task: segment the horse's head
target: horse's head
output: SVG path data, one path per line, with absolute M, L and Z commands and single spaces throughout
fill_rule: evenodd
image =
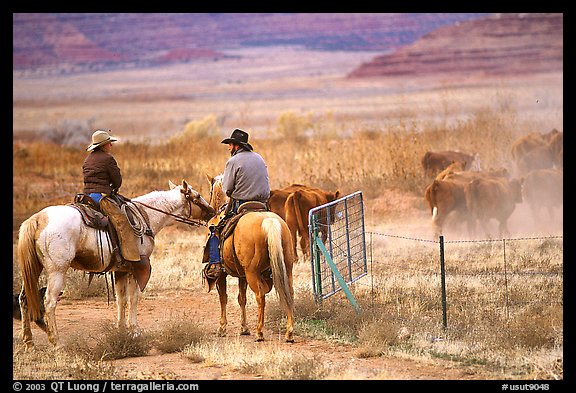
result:
M 229 198 L 225 194 L 223 190 L 223 183 L 222 185 L 223 178 L 223 174 L 220 174 L 215 177 L 213 177 L 206 175 L 208 181 L 210 185 L 210 206 L 218 212 L 224 205 L 228 203 Z
M 188 218 L 195 219 L 208 220 L 216 214 L 215 208 L 214 210 L 207 201 L 184 180 L 182 180 L 182 184 L 179 186 L 169 181 L 170 190 L 177 188 L 179 188 L 184 205 L 189 205 L 189 214 Z

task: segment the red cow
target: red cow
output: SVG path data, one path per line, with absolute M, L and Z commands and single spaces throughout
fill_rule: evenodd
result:
M 312 208 L 334 201 L 340 197 L 340 191 L 330 192 L 318 189 L 310 189 L 306 190 L 298 190 L 289 195 L 285 203 L 286 221 L 291 231 L 294 250 L 294 254 L 297 255 L 296 250 L 297 239 L 298 233 L 300 236 L 300 245 L 305 256 L 309 256 L 309 246 L 310 248 L 308 233 L 308 213 Z M 323 234 L 323 239 L 325 242 L 325 234 Z
M 466 203 L 468 209 L 473 218 L 478 220 L 487 236 L 490 236 L 487 225 L 490 219 L 495 218 L 499 223 L 499 237 L 510 234 L 507 224 L 507 221 L 515 209 L 515 205 L 522 202 L 521 181 L 517 179 L 508 180 L 504 178 L 484 177 L 473 180 L 465 186 L 464 191 Z
M 480 170 L 480 166 L 478 154 L 472 155 L 456 151 L 445 151 L 435 152 L 427 151 L 422 158 L 421 163 L 424 170 L 425 176 L 433 178 L 441 171 L 448 167 L 451 164 L 457 162 L 465 163 L 465 170 Z

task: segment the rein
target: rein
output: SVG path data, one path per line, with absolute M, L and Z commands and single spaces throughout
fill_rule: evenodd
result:
M 177 221 L 193 226 L 206 226 L 206 224 L 205 223 L 194 220 L 171 213 L 157 208 L 141 202 L 132 200 L 133 203 L 136 203 L 148 208 L 167 215 L 174 217 Z M 189 205 L 190 209 L 190 214 L 191 216 L 192 212 L 191 206 L 192 202 L 188 200 Z

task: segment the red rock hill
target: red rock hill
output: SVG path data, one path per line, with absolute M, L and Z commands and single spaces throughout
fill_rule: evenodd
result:
M 504 75 L 546 72 L 563 70 L 563 14 L 497 14 L 489 17 L 466 21 L 434 30 L 412 44 L 403 47 L 390 54 L 378 56 L 371 61 L 363 64 L 349 74 L 348 78 L 385 77 L 436 74 L 457 75 L 470 74 L 493 75 Z

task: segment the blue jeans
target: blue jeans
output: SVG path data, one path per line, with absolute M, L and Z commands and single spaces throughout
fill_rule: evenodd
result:
M 102 198 L 102 193 L 89 193 L 88 196 L 92 198 L 96 203 L 99 203 Z
M 245 200 L 234 200 L 232 210 L 233 213 L 236 214 L 238 213 L 238 210 L 239 206 L 246 202 Z
M 220 261 L 219 240 L 214 233 L 212 233 L 208 241 L 208 245 L 209 261 L 210 264 L 215 263 L 219 263 Z

